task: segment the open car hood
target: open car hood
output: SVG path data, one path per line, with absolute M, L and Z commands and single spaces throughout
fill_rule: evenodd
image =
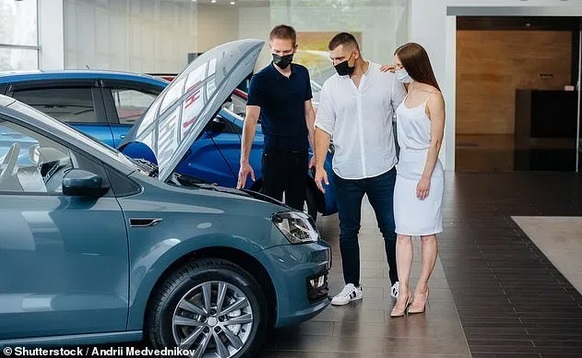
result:
M 163 181 L 167 180 L 197 137 L 238 85 L 252 72 L 264 42 L 255 38 L 235 41 L 218 46 L 206 52 L 194 60 L 156 99 L 140 119 L 132 128 L 121 145 L 122 147 L 131 142 L 139 142 L 148 146 L 155 155 L 158 165 L 158 178 Z

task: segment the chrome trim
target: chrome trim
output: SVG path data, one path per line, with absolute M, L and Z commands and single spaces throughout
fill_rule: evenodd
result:
M 130 227 L 150 227 L 155 226 L 164 220 L 161 218 L 131 218 L 129 219 Z

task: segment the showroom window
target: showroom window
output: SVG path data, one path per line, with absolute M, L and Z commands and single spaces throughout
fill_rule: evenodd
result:
M 27 70 L 37 69 L 39 48 L 38 44 L 37 9 L 37 0 L 23 0 L 19 1 L 11 0 L 0 0 L 0 71 Z
M 407 0 L 368 0 L 364 1 L 346 0 L 300 0 L 291 2 L 284 0 L 270 0 L 269 12 L 270 22 L 263 30 L 267 35 L 271 26 L 279 24 L 290 24 L 297 30 L 298 49 L 295 60 L 308 68 L 313 82 L 314 102 L 318 100 L 318 89 L 335 71 L 329 60 L 328 44 L 332 37 L 339 32 L 351 32 L 359 42 L 364 58 L 380 64 L 390 64 L 393 60 L 393 54 L 397 47 L 408 40 L 407 23 L 408 11 Z

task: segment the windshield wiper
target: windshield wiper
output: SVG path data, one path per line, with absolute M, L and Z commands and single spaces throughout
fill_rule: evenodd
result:
M 140 169 L 146 172 L 149 177 L 157 177 L 159 173 L 159 171 L 158 166 L 157 166 L 153 163 L 145 159 L 141 158 L 131 158 L 132 162 L 137 165 Z
M 192 186 L 196 187 L 203 188 L 214 186 L 216 186 L 216 185 L 207 181 L 203 179 L 174 172 L 171 178 L 173 179 L 172 181 L 177 184 L 181 185 Z

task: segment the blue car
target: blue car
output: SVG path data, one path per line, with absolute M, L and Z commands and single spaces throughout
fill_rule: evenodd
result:
M 12 98 L 0 96 L 0 349 L 27 346 L 50 346 L 107 344 L 147 339 L 154 349 L 167 349 L 168 356 L 213 357 L 254 357 L 269 326 L 279 327 L 300 322 L 315 316 L 329 304 L 327 277 L 331 262 L 329 245 L 322 241 L 309 215 L 289 208 L 259 193 L 205 184 L 176 171 L 181 159 L 236 85 L 253 66 L 263 44 L 257 40 L 240 40 L 214 48 L 198 58 L 169 86 L 157 97 L 150 108 L 125 139 L 148 146 L 157 159 L 158 167 L 144 160 L 135 160 Z
M 131 128 L 168 84 L 166 80 L 156 77 L 132 73 L 90 70 L 66 70 L 64 71 L 0 74 L 0 94 L 5 94 L 29 105 L 113 147 L 118 148 Z M 236 88 L 227 98 L 214 118 L 209 123 L 186 153 L 178 165 L 177 172 L 226 187 L 236 187 L 239 166 L 241 139 L 246 101 L 246 94 Z M 305 211 L 315 219 L 318 212 L 326 216 L 337 212 L 332 171 L 333 152 L 329 152 L 325 167 L 329 174 L 330 186 L 324 195 L 317 189 L 311 171 L 305 174 L 309 177 Z M 261 155 L 264 144 L 263 135 L 259 124 L 250 156 L 250 162 L 257 175 L 257 181 L 253 183 L 249 180 L 246 187 L 259 192 L 262 185 L 261 171 L 262 167 Z M 143 158 L 155 163 L 156 159 L 147 147 L 138 145 L 130 145 L 121 150 L 127 155 L 133 158 Z

